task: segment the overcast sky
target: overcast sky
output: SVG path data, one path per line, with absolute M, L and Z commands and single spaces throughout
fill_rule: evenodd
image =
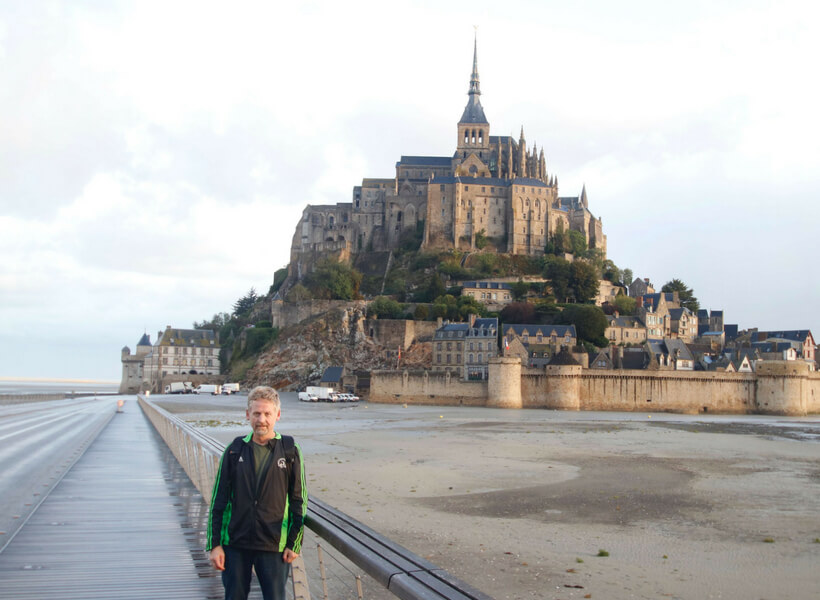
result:
M 401 154 L 451 156 L 456 146 L 456 124 L 467 101 L 475 24 L 483 105 L 494 135 L 517 135 L 523 125 L 527 142 L 544 149 L 549 172 L 558 175 L 561 195 L 576 195 L 586 183 L 591 212 L 602 218 L 611 260 L 660 286 L 674 277 L 686 281 L 706 309 L 724 309 L 727 322 L 767 329 L 820 329 L 817 248 L 820 196 L 820 86 L 817 74 L 819 7 L 813 2 L 450 2 L 218 2 L 8 1 L 0 8 L 0 376 L 120 379 L 120 349 L 167 326 L 186 327 L 229 308 L 252 287 L 265 294 L 277 269 L 287 264 L 291 239 L 304 205 L 346 202 L 363 177 L 391 177 Z

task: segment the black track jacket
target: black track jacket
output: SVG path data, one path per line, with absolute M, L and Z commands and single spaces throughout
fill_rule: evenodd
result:
M 270 466 L 263 478 L 258 491 L 256 485 L 252 433 L 235 439 L 223 453 L 213 489 L 209 517 L 207 551 L 216 546 L 230 546 L 242 549 L 283 552 L 286 547 L 297 553 L 301 552 L 304 521 L 308 503 L 302 454 L 298 444 L 294 443 L 291 451 L 287 452 L 281 435 L 277 432 L 274 439 L 268 442 L 273 454 Z

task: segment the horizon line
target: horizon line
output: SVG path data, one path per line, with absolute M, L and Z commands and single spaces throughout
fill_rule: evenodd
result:
M 55 378 L 53 377 L 24 377 L 4 376 L 0 376 L 0 381 L 31 382 L 69 383 L 94 383 L 115 384 L 119 384 L 119 381 L 110 380 L 88 379 Z

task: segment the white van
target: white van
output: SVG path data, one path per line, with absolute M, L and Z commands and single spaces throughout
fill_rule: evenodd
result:
M 317 396 L 313 394 L 309 394 L 309 393 L 305 391 L 300 391 L 302 392 L 298 392 L 298 400 L 306 402 L 317 402 L 318 400 Z
M 194 393 L 199 394 L 209 394 L 216 395 L 220 394 L 221 390 L 219 385 L 211 384 L 202 384 L 194 390 Z
M 226 383 L 221 386 L 221 393 L 224 394 L 229 395 L 234 393 L 238 393 L 240 391 L 240 387 L 238 383 Z

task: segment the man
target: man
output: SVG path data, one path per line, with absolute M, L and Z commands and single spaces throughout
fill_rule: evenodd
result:
M 291 438 L 275 432 L 274 427 L 281 415 L 279 395 L 272 387 L 258 386 L 249 393 L 246 414 L 254 432 L 236 438 L 223 453 L 213 489 L 209 520 L 207 549 L 212 566 L 221 572 L 226 600 L 246 600 L 250 591 L 251 567 L 255 569 L 264 600 L 284 600 L 289 567 L 300 553 L 307 502 L 304 468 L 300 447 Z

